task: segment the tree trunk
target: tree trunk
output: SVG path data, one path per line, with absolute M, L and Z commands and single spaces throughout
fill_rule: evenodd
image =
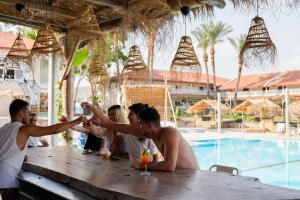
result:
M 115 61 L 117 70 L 118 82 L 117 86 L 118 96 L 120 99 L 117 99 L 117 104 L 121 104 L 121 78 L 120 72 L 119 61 L 119 54 L 117 57 L 117 60 Z M 118 32 L 114 32 L 114 37 L 113 41 L 114 49 L 114 53 L 117 54 L 118 52 L 118 42 L 119 40 L 118 35 L 119 37 Z
M 204 51 L 203 56 L 204 63 L 206 74 L 206 82 L 207 94 L 207 98 L 211 97 L 210 96 L 210 86 L 209 86 L 210 84 L 209 79 L 208 64 L 207 65 L 208 60 L 208 56 L 206 52 L 207 51 Z
M 155 36 L 155 32 L 150 32 L 150 34 L 148 36 L 148 45 L 147 43 L 148 49 L 148 55 L 147 64 L 149 72 L 149 83 L 152 84 L 153 80 L 152 82 L 153 68 L 154 52 Z
M 74 105 L 76 102 L 78 93 L 80 82 L 82 81 L 83 77 L 84 76 L 81 76 L 78 81 L 75 92 L 74 99 Z
M 241 74 L 242 70 L 243 62 L 243 58 L 239 58 L 239 64 L 238 73 L 236 86 L 234 96 L 234 102 L 237 106 L 237 94 L 240 81 Z
M 73 77 L 74 79 L 73 70 L 71 67 L 69 74 L 65 77 L 67 78 L 63 81 L 62 94 L 62 101 L 63 111 L 64 111 L 63 115 L 67 116 L 69 120 L 72 120 L 74 115 L 74 103 L 73 99 L 74 93 L 73 94 L 74 88 L 74 82 Z
M 216 78 L 216 74 L 215 59 L 215 50 L 213 45 L 210 50 L 211 61 L 213 76 L 214 91 L 214 95 L 216 99 L 217 97 L 217 93 Z

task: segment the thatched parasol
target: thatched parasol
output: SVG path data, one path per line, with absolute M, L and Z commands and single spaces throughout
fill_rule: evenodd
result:
M 20 35 L 18 35 L 13 44 L 11 48 L 6 56 L 3 61 L 7 64 L 8 67 L 11 66 L 11 68 L 19 68 L 19 62 L 23 62 L 29 65 L 31 64 L 31 57 L 29 51 L 26 47 L 24 42 Z
M 289 112 L 291 115 L 296 117 L 300 117 L 300 101 L 298 101 L 300 100 L 296 101 L 290 104 L 289 107 Z
M 31 51 L 31 54 L 43 55 L 47 55 L 50 53 L 55 53 L 62 50 L 61 49 L 61 48 L 57 41 L 53 31 L 48 25 L 42 25 L 38 30 L 37 36 L 34 43 L 33 47 Z
M 267 29 L 264 22 L 263 18 L 256 16 L 256 17 L 252 19 L 251 27 L 250 27 L 246 40 L 245 44 L 242 49 L 240 53 L 240 57 L 243 57 L 243 59 L 246 65 L 250 65 L 252 66 L 256 65 L 261 66 L 270 63 L 274 63 L 276 59 L 277 53 L 276 48 L 272 41 L 270 37 Z
M 246 100 L 234 108 L 232 111 L 236 113 L 247 113 L 251 114 L 258 115 L 258 114 L 263 117 L 272 117 L 279 113 L 281 109 L 281 108 L 279 105 L 275 104 L 271 101 L 267 99 L 250 99 Z
M 127 60 L 126 60 L 122 73 L 127 73 L 131 71 L 135 71 L 145 69 L 147 67 L 144 61 L 140 51 L 139 47 L 135 45 L 133 45 L 130 49 Z
M 218 104 L 216 100 L 201 100 L 192 106 L 187 109 L 187 113 L 191 114 L 195 113 L 194 114 L 202 112 L 204 112 L 205 109 L 210 108 L 211 108 L 217 111 L 217 104 Z M 226 114 L 230 113 L 230 108 L 221 103 L 220 105 L 221 111 L 222 114 Z

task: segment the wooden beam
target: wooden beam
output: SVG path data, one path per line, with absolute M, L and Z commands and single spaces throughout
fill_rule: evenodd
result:
M 103 5 L 114 8 L 114 9 L 121 10 L 125 10 L 125 7 L 123 3 L 118 2 L 114 0 L 88 0 L 88 1 L 93 3 L 97 5 L 97 4 L 99 5 Z

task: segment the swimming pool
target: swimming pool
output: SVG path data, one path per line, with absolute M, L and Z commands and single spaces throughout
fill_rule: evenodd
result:
M 232 139 L 223 139 L 219 140 L 191 140 L 190 143 L 195 153 L 202 170 L 207 170 L 214 164 L 219 164 L 238 168 L 241 176 L 250 176 L 259 178 L 261 182 L 268 184 L 300 190 L 300 141 L 288 141 L 254 140 Z

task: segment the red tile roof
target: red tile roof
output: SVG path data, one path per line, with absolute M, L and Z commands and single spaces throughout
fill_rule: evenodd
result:
M 9 50 L 13 44 L 17 36 L 11 33 L 7 32 L 0 31 L 0 49 L 2 49 Z M 34 41 L 35 40 L 28 39 L 24 37 L 21 38 L 24 40 L 25 45 L 27 49 L 31 49 L 33 47 Z
M 261 89 L 264 87 L 274 88 L 275 87 L 300 87 L 300 70 L 292 70 L 294 71 L 279 72 L 267 73 L 263 74 L 247 75 L 241 76 L 241 78 L 239 86 L 239 90 L 242 90 L 246 88 L 249 89 Z M 222 86 L 220 90 L 234 90 L 236 86 L 236 79 L 229 81 Z
M 176 76 L 172 76 L 170 71 L 164 70 L 153 70 L 153 75 L 152 77 L 153 81 L 164 81 L 165 77 L 168 77 L 168 82 L 172 82 L 193 83 L 198 83 L 205 84 L 206 82 L 206 74 L 202 73 L 201 74 L 191 73 L 180 73 L 182 74 Z M 127 78 L 129 80 L 144 80 L 148 78 L 148 71 L 144 70 L 139 70 L 141 71 L 133 71 L 128 73 Z M 220 77 L 216 77 L 217 86 L 220 86 L 229 81 L 229 79 L 224 78 Z M 209 75 L 209 82 L 213 84 L 213 76 Z M 112 76 L 112 80 L 116 80 L 117 76 L 113 77 Z

